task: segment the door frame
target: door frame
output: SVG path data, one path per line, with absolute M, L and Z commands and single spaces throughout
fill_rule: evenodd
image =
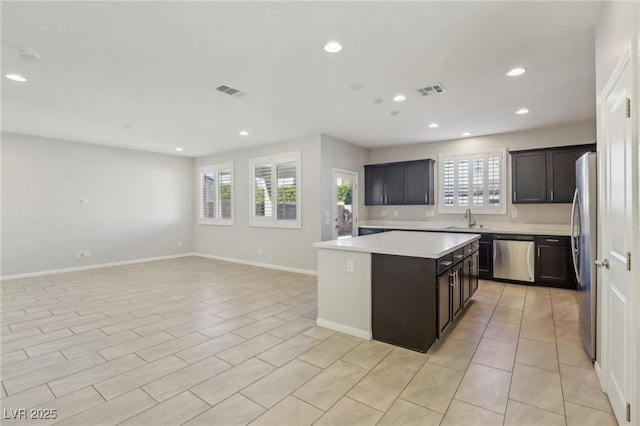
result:
M 332 197 L 331 220 L 331 225 L 332 239 L 335 239 L 335 224 L 337 221 L 336 207 L 338 200 L 337 201 L 336 173 L 349 175 L 353 176 L 352 198 L 353 218 L 352 237 L 357 235 L 358 225 L 357 227 L 358 217 L 358 173 L 353 171 L 336 168 L 332 168 Z
M 632 217 L 640 217 L 640 150 L 638 139 L 640 133 L 638 115 L 640 107 L 640 95 L 637 80 L 636 47 L 635 42 L 631 39 L 599 97 L 598 111 L 601 117 L 606 106 L 605 101 L 611 93 L 622 74 L 628 66 L 631 76 L 631 94 L 632 98 L 631 111 L 631 171 Z M 631 422 L 621 424 L 640 424 L 640 418 L 640 340 L 640 262 L 640 224 L 635 220 L 630 231 L 634 241 L 629 248 L 632 252 L 631 266 L 632 270 L 631 276 L 632 282 L 629 300 L 632 322 L 631 339 L 631 364 L 629 373 L 632 381 L 630 394 L 627 402 L 631 404 Z M 602 278 L 602 271 L 598 269 L 597 276 L 598 288 L 597 309 L 600 313 L 597 328 L 601 358 L 595 362 L 594 367 L 603 391 L 608 393 L 607 385 L 610 357 L 608 337 L 604 332 L 611 326 L 611 314 L 608 310 L 609 296 L 609 288 L 604 288 L 605 284 Z M 603 140 L 598 146 L 598 256 L 600 260 L 606 257 L 604 242 L 609 237 L 603 224 L 607 221 L 605 194 L 607 187 L 603 177 L 607 175 L 607 166 L 610 147 Z M 605 129 L 608 123 L 603 119 L 598 121 L 598 130 Z

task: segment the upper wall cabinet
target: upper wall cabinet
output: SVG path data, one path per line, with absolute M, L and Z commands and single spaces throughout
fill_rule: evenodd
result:
M 575 189 L 575 161 L 586 152 L 595 151 L 596 144 L 582 145 L 535 150 L 517 151 L 510 152 L 512 160 L 512 204 L 539 203 L 571 203 Z
M 416 204 L 433 204 L 433 160 L 419 160 L 413 161 L 371 165 L 365 166 L 365 205 L 393 205 Z

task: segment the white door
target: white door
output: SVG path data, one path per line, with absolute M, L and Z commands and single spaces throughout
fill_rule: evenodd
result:
M 348 171 L 333 169 L 333 212 L 332 216 L 333 230 L 333 239 L 346 238 L 356 235 L 357 228 L 356 223 L 357 214 L 356 210 L 357 204 L 357 173 Z
M 603 330 L 604 334 L 602 343 L 605 351 L 604 379 L 607 393 L 619 424 L 628 424 L 627 415 L 627 404 L 631 402 L 635 368 L 634 349 L 632 335 L 635 322 L 633 315 L 634 307 L 632 291 L 632 275 L 629 261 L 634 241 L 633 236 L 637 225 L 633 219 L 634 209 L 633 175 L 637 165 L 634 156 L 632 119 L 628 115 L 628 106 L 632 98 L 632 75 L 630 51 L 614 73 L 610 82 L 603 93 L 601 109 L 603 145 L 603 187 L 602 236 L 603 240 L 600 245 L 600 258 L 604 264 L 601 268 Z

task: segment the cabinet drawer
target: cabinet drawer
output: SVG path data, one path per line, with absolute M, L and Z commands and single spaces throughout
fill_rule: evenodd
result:
M 452 267 L 454 263 L 452 258 L 452 254 L 448 254 L 438 259 L 437 264 L 437 275 L 441 274 L 446 271 Z
M 464 251 L 464 256 L 467 257 L 472 254 L 479 249 L 479 241 L 475 241 L 465 246 Z
M 536 236 L 535 241 L 536 245 L 558 246 L 561 247 L 570 247 L 570 238 L 563 236 Z
M 454 265 L 459 263 L 464 259 L 465 255 L 464 247 L 453 252 L 451 253 L 453 262 Z

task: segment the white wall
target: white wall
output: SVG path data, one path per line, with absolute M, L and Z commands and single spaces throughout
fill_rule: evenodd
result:
M 407 145 L 396 147 L 372 149 L 369 154 L 370 164 L 428 158 L 437 160 L 439 154 L 471 153 L 499 149 L 518 150 L 569 145 L 589 144 L 596 142 L 595 122 L 591 120 L 523 131 L 437 142 Z M 511 161 L 507 154 L 507 215 L 482 215 L 475 218 L 480 222 L 507 222 L 530 223 L 569 224 L 570 204 L 511 204 Z M 463 215 L 437 214 L 437 206 L 372 206 L 368 208 L 369 220 L 414 220 L 427 221 L 431 220 L 448 221 L 457 220 L 464 223 Z M 513 219 L 510 214 L 513 208 L 517 209 L 518 218 Z M 434 217 L 426 217 L 426 210 L 433 210 Z M 438 175 L 436 162 L 435 182 L 437 189 Z M 398 217 L 393 215 L 397 209 Z M 386 212 L 386 216 L 382 216 L 382 211 Z
M 1 174 L 2 202 L 2 276 L 36 272 L 187 253 L 192 251 L 193 192 L 193 159 L 8 133 L 2 133 L 2 170 Z M 75 254 L 80 250 L 90 250 L 89 259 L 78 259 Z M 90 205 L 83 207 L 79 206 L 77 198 L 90 198 Z
M 235 222 L 233 226 L 194 225 L 194 251 L 198 253 L 250 262 L 261 263 L 283 267 L 316 271 L 316 253 L 311 243 L 320 241 L 321 190 L 320 179 L 320 135 L 279 142 L 199 158 L 195 160 L 193 175 L 196 176 L 198 166 L 230 162 L 234 162 L 234 198 Z M 301 151 L 301 175 L 302 229 L 249 227 L 249 216 L 251 209 L 251 195 L 249 159 L 263 156 Z M 198 202 L 195 185 L 191 191 L 195 198 L 194 205 Z M 262 254 L 257 253 L 260 247 Z
M 364 205 L 364 171 L 363 166 L 368 162 L 369 150 L 359 146 L 323 134 L 321 137 L 321 156 L 322 212 L 321 222 L 322 232 L 322 240 L 329 240 L 333 239 L 333 223 L 326 223 L 326 212 L 332 213 L 333 207 L 333 169 L 340 169 L 358 173 L 358 199 L 357 214 L 360 221 L 368 219 L 368 212 Z

